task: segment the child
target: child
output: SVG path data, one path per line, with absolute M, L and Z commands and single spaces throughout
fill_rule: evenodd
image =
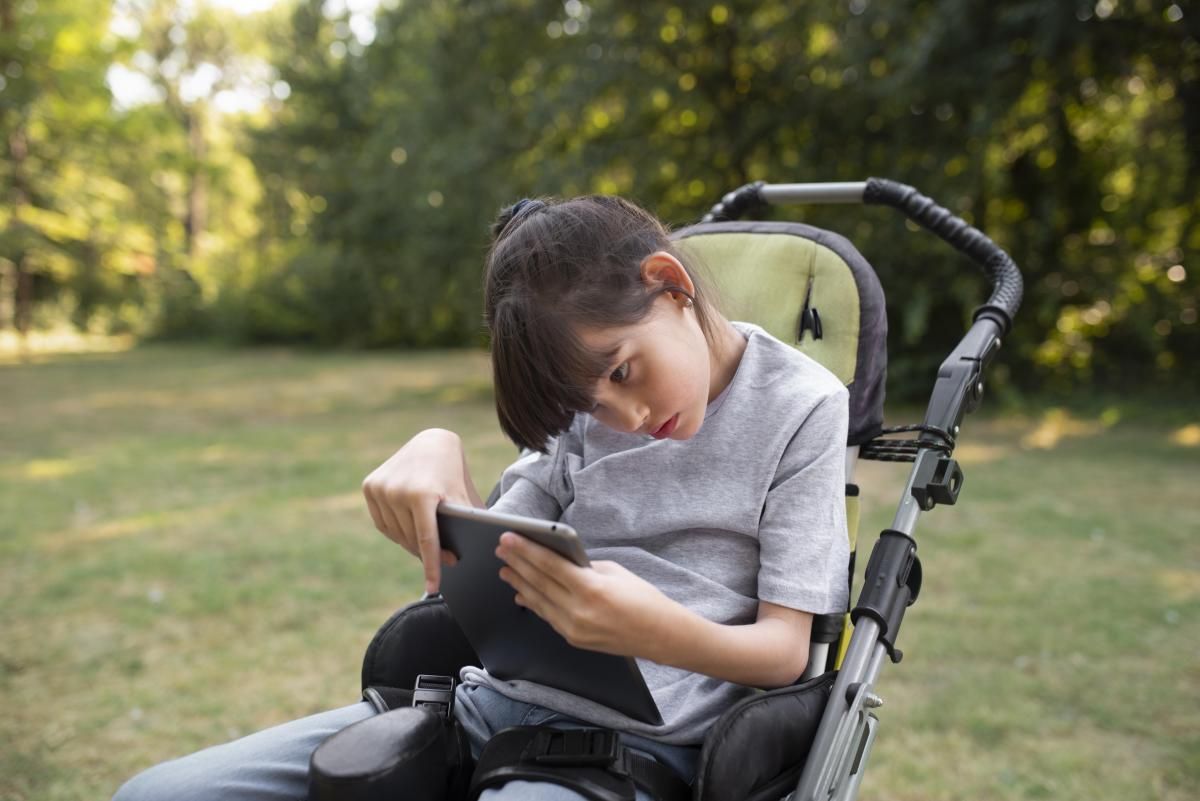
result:
M 662 225 L 644 210 L 615 197 L 586 197 L 561 202 L 521 201 L 500 216 L 486 267 L 485 302 L 498 415 L 503 431 L 528 453 L 503 474 L 497 511 L 564 521 L 584 537 L 593 567 L 583 569 L 511 532 L 500 539 L 501 577 L 515 588 L 517 603 L 531 609 L 577 646 L 636 658 L 665 723 L 647 725 L 583 698 L 530 682 L 498 680 L 479 668 L 464 669 L 455 709 L 477 752 L 492 734 L 511 725 L 595 725 L 619 730 L 627 746 L 662 761 L 690 782 L 705 732 L 723 711 L 758 687 L 784 687 L 799 678 L 806 664 L 812 614 L 845 611 L 848 552 L 843 494 L 848 409 L 846 390 L 832 374 L 755 326 L 727 321 L 716 311 Z M 117 799 L 304 799 L 308 757 L 326 736 L 374 713 L 363 703 L 294 722 L 154 768 L 122 787 Z M 436 429 L 420 433 L 365 479 L 363 492 L 376 528 L 423 560 L 427 592 L 437 590 L 441 563 L 454 559 L 438 547 L 435 511 L 440 500 L 481 505 L 456 434 Z M 557 785 L 510 782 L 484 798 L 580 799 L 578 794 Z

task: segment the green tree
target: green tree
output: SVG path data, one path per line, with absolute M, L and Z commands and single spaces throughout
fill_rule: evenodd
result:
M 108 24 L 108 5 L 102 1 L 86 2 L 1 0 L 0 11 L 0 127 L 5 158 L 0 159 L 0 186 L 7 202 L 0 209 L 0 276 L 3 280 L 0 325 L 10 324 L 24 336 L 34 323 L 36 304 L 73 300 L 75 319 L 84 324 L 97 303 L 122 293 L 132 266 L 115 254 L 127 251 L 142 232 L 123 223 L 120 212 L 128 199 L 124 188 L 95 167 L 105 161 L 110 95 L 103 78 L 110 54 L 104 34 Z
M 746 182 L 860 180 L 872 174 L 909 182 L 989 233 L 1014 255 L 1027 277 L 1027 301 L 1010 340 L 1012 379 L 1023 386 L 1195 380 L 1179 369 L 1199 352 L 1195 283 L 1186 263 L 1200 242 L 1200 16 L 1169 0 L 986 3 L 981 0 L 857 0 L 827 5 L 731 0 L 692 5 L 654 0 L 633 5 L 606 0 L 382 3 L 374 15 L 323 0 L 295 0 L 254 16 L 219 10 L 200 0 L 119 0 L 115 3 L 0 0 L 0 117 L 4 138 L 0 255 L 7 315 L 27 330 L 35 305 L 70 311 L 81 326 L 105 310 L 110 325 L 138 328 L 150 314 L 156 331 L 191 336 L 213 326 L 243 339 L 362 345 L 448 345 L 479 340 L 479 270 L 494 212 L 521 195 L 614 192 L 632 196 L 677 225 L 697 219 L 720 194 Z M 977 270 L 887 211 L 838 207 L 766 211 L 842 231 L 874 262 L 891 294 L 892 388 L 904 396 L 920 391 L 986 291 Z M 114 102 L 102 75 L 142 79 L 144 102 Z M 258 97 L 259 106 L 231 111 L 228 100 Z
M 374 40 L 367 46 L 355 37 L 348 16 L 329 17 L 317 1 L 298 5 L 289 28 L 277 34 L 272 46 L 281 56 L 275 65 L 291 94 L 273 121 L 258 134 L 255 160 L 270 190 L 263 201 L 272 232 L 304 236 L 303 245 L 275 250 L 279 260 L 246 292 L 248 335 L 259 338 L 294 336 L 317 341 L 365 344 L 458 344 L 475 339 L 480 328 L 479 265 L 486 242 L 486 225 L 516 182 L 509 167 L 522 142 L 532 138 L 519 114 L 495 109 L 485 101 L 498 79 L 528 56 L 516 41 L 526 30 L 519 15 L 496 27 L 489 11 L 447 3 L 407 4 L 383 11 L 374 21 Z
M 1200 69 L 1200 17 L 1171 2 L 1016 3 L 992 4 L 970 0 L 873 4 L 862 16 L 861 27 L 887 35 L 854 37 L 859 60 L 886 65 L 880 111 L 904 155 L 937 154 L 936 164 L 901 162 L 901 175 L 949 203 L 1007 247 L 1027 276 L 1026 306 L 1013 337 L 1028 384 L 1051 382 L 1068 389 L 1080 377 L 1116 384 L 1183 378 L 1175 368 L 1200 353 L 1194 281 L 1187 281 L 1184 254 L 1198 245 L 1200 146 L 1197 130 Z M 900 326 L 914 345 L 947 337 L 946 319 L 936 320 L 929 302 L 907 310 Z M 935 297 L 939 286 L 923 282 L 918 294 Z
M 271 14 L 233 16 L 208 4 L 163 0 L 118 0 L 117 11 L 130 34 L 120 66 L 156 93 L 159 102 L 140 103 L 117 114 L 121 180 L 144 202 L 139 213 L 154 233 L 151 329 L 156 335 L 185 336 L 203 332 L 210 324 L 208 312 L 223 286 L 237 281 L 239 273 L 253 268 L 246 244 L 259 236 L 255 210 L 260 190 L 258 178 L 244 154 L 243 129 L 249 113 L 221 109 L 221 99 L 266 101 L 271 70 L 264 60 L 263 31 L 273 21 Z

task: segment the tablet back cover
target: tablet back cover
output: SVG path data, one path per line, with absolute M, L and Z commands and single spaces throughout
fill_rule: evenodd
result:
M 634 659 L 580 649 L 571 645 L 538 615 L 515 604 L 515 590 L 498 577 L 503 563 L 494 552 L 501 530 L 489 523 L 438 516 L 442 544 L 459 555 L 455 566 L 442 566 L 441 594 L 489 673 L 499 679 L 531 681 L 578 695 L 609 707 L 638 720 L 655 725 L 662 725 L 661 715 Z

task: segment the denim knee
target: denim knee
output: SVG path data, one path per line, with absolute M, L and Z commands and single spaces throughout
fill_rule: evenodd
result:
M 179 801 L 185 801 L 186 797 L 180 793 L 181 789 L 172 769 L 174 762 L 167 762 L 152 767 L 127 780 L 117 791 L 112 801 Z
M 307 795 L 307 761 L 294 763 L 267 759 L 260 763 L 240 760 L 230 749 L 219 747 L 156 765 L 136 775 L 119 788 L 112 801 L 302 801 Z
M 229 743 L 208 748 L 184 757 L 157 765 L 133 777 L 118 790 L 112 801 L 294 801 L 307 797 L 308 766 L 311 755 L 323 740 L 345 727 L 375 714 L 369 703 L 359 703 L 282 724 Z

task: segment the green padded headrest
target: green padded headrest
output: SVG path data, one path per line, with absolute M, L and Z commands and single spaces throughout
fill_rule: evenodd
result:
M 714 291 L 716 307 L 729 319 L 756 323 L 777 338 L 792 344 L 835 374 L 850 390 L 851 419 L 849 444 L 857 445 L 875 436 L 881 428 L 886 368 L 886 315 L 882 291 L 875 273 L 852 245 L 839 235 L 797 223 L 749 222 L 725 222 L 694 225 L 672 235 L 683 257 Z M 810 326 L 801 336 L 800 327 L 807 300 L 808 310 L 815 310 L 821 322 L 821 335 L 818 339 Z

